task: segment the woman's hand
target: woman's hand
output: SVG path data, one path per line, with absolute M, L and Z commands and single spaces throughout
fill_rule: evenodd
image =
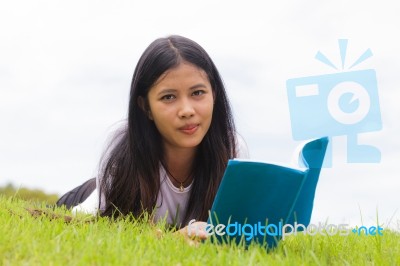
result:
M 206 230 L 207 223 L 198 221 L 198 222 L 189 223 L 189 225 L 177 231 L 176 233 L 183 235 L 188 241 L 190 245 L 196 245 L 199 241 L 207 239 L 208 237 Z

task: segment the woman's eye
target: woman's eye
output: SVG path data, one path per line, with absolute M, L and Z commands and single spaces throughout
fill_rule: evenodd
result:
M 176 98 L 175 97 L 175 96 L 171 94 L 167 94 L 169 95 L 165 95 L 160 99 L 166 101 L 170 101 Z
M 194 91 L 192 95 L 197 96 L 203 95 L 205 92 L 204 90 L 196 90 L 198 91 Z

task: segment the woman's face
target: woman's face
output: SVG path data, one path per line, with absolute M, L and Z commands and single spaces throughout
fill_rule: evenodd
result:
M 199 145 L 207 132 L 210 126 L 212 118 L 214 99 L 213 92 L 206 73 L 191 63 L 181 62 L 178 66 L 167 71 L 157 80 L 155 84 L 148 92 L 149 111 L 148 115 L 151 120 L 153 120 L 163 139 L 164 146 L 167 148 L 194 148 Z

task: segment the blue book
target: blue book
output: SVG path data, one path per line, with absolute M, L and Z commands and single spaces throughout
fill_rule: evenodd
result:
M 304 230 L 309 225 L 311 217 L 315 192 L 329 139 L 325 137 L 307 143 L 303 146 L 299 155 L 299 164 L 306 168 L 295 168 L 269 163 L 235 159 L 229 161 L 211 209 L 208 221 L 208 231 L 213 232 L 212 241 L 227 242 L 233 241 L 239 244 L 243 243 L 247 246 L 253 241 L 263 244 L 270 248 L 275 246 L 282 237 L 283 231 L 292 230 L 296 224 L 299 231 Z

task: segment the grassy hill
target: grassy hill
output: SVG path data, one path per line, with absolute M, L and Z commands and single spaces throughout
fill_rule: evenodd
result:
M 21 187 L 23 188 L 18 188 L 13 185 L 10 183 L 3 187 L 0 187 L 0 195 L 2 195 L 6 197 L 17 197 L 28 201 L 41 202 L 45 202 L 51 205 L 55 204 L 59 197 L 59 195 L 55 194 L 50 194 L 46 193 L 41 190 L 37 189 L 32 189 Z
M 346 236 L 308 236 L 303 235 L 291 236 L 280 242 L 276 249 L 267 251 L 264 247 L 256 245 L 251 246 L 247 249 L 234 245 L 218 245 L 207 241 L 198 243 L 175 233 L 167 231 L 162 224 L 153 225 L 148 222 L 129 219 L 121 219 L 113 222 L 105 218 L 95 218 L 81 215 L 74 217 L 69 211 L 62 208 L 46 208 L 44 204 L 34 203 L 15 198 L 0 196 L 0 264 L 5 265 L 151 265 L 155 264 L 174 265 L 256 265 L 262 264 L 299 265 L 400 265 L 400 234 L 385 229 L 383 236 L 350 235 Z

